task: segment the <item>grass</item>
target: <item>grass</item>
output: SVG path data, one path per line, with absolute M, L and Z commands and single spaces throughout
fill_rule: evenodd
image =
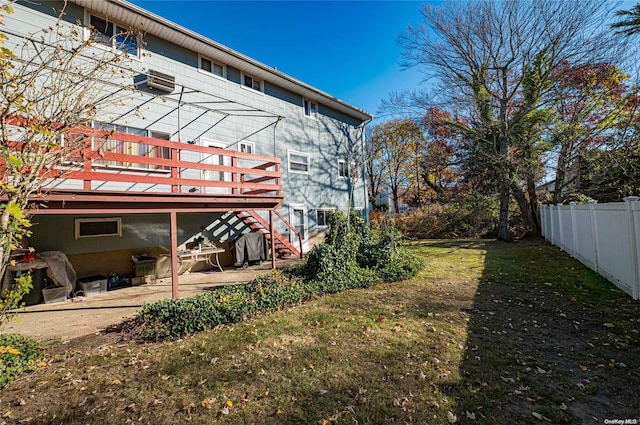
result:
M 602 423 L 605 418 L 632 418 L 637 414 L 640 355 L 639 304 L 555 248 L 536 242 L 506 244 L 490 241 L 418 241 L 410 248 L 426 260 L 427 268 L 413 280 L 340 293 L 282 311 L 173 342 L 142 344 L 115 341 L 112 335 L 103 336 L 99 346 L 79 346 L 49 352 L 46 367 L 20 379 L 3 390 L 0 423 L 76 423 L 323 424 L 450 423 L 491 424 L 553 423 L 558 424 Z

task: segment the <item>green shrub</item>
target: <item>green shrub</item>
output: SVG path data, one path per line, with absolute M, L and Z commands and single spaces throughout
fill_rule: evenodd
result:
M 248 284 L 222 287 L 192 298 L 176 300 L 166 300 L 143 306 L 138 315 L 124 322 L 120 327 L 130 331 L 133 335 L 146 340 L 159 340 L 167 338 L 177 338 L 207 330 L 222 324 L 235 323 L 250 317 L 294 305 L 309 299 L 350 289 L 363 288 L 381 280 L 392 281 L 409 278 L 420 270 L 422 263 L 402 246 L 402 235 L 394 229 L 385 229 L 379 235 L 371 232 L 360 215 L 351 213 L 348 219 L 344 213 L 336 211 L 329 220 L 330 229 L 324 243 L 317 245 L 308 253 L 306 262 L 284 273 L 275 271 L 270 274 L 256 277 Z
M 368 244 L 362 246 L 362 250 L 358 254 L 358 262 L 361 266 L 375 271 L 378 277 L 386 282 L 397 281 L 407 279 L 416 275 L 424 266 L 422 260 L 409 252 L 403 245 L 403 236 L 397 229 L 391 227 L 381 230 L 377 241 L 373 240 Z
M 221 287 L 195 297 L 176 300 L 168 299 L 143 306 L 136 316 L 124 321 L 119 328 L 127 330 L 135 337 L 145 340 L 160 340 L 168 338 L 177 338 L 211 329 L 222 324 L 235 323 L 258 314 L 271 311 L 300 303 L 311 297 L 310 292 L 299 279 L 275 271 L 267 275 L 259 276 L 247 284 Z
M 19 335 L 13 334 L 0 334 L 0 389 L 5 387 L 9 383 L 22 374 L 36 370 L 42 358 L 41 350 L 37 342 L 33 339 Z

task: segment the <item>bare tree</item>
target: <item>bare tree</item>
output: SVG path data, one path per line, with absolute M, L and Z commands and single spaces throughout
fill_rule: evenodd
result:
M 401 40 L 404 51 L 404 67 L 418 66 L 440 83 L 433 100 L 439 102 L 448 101 L 458 114 L 469 116 L 469 134 L 484 157 L 485 166 L 495 170 L 500 206 L 499 239 L 510 240 L 509 223 L 509 207 L 513 184 L 517 180 L 516 169 L 522 166 L 516 152 L 534 154 L 538 150 L 529 148 L 538 138 L 538 134 L 532 131 L 520 132 L 514 130 L 520 128 L 537 128 L 538 110 L 545 107 L 545 94 L 561 76 L 566 63 L 577 66 L 593 63 L 610 63 L 613 57 L 612 48 L 616 45 L 609 40 L 611 34 L 602 26 L 611 10 L 605 2 L 586 0 L 572 0 L 557 2 L 538 0 L 483 1 L 465 2 L 456 0 L 439 7 L 425 5 L 423 11 L 424 25 L 408 28 Z M 532 119 L 535 125 L 525 125 Z
M 90 139 L 82 134 L 82 126 L 88 125 L 97 114 L 117 108 L 121 99 L 133 84 L 133 72 L 125 66 L 128 55 L 123 52 L 96 46 L 93 29 L 65 22 L 63 9 L 55 23 L 35 34 L 15 34 L 4 31 L 0 35 L 4 44 L 0 50 L 0 129 L 0 168 L 2 175 L 0 182 L 0 276 L 4 275 L 7 268 L 13 261 L 11 255 L 17 248 L 26 248 L 25 241 L 31 224 L 25 212 L 29 199 L 46 190 L 46 181 L 53 177 L 64 177 L 64 170 L 73 167 L 73 160 L 81 156 Z M 10 291 L 3 293 L 4 298 L 0 303 L 0 326 L 10 318 L 9 310 L 19 305 L 22 295 L 31 288 L 30 277 L 19 279 Z M 11 4 L 5 4 L 1 12 L 12 13 Z

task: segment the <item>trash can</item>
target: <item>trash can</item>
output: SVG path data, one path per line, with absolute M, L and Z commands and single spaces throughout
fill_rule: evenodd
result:
M 32 284 L 32 289 L 28 293 L 23 296 L 22 301 L 28 306 L 40 304 L 44 302 L 44 299 L 42 289 L 47 286 L 46 272 L 46 268 L 37 269 L 31 270 Z M 15 276 L 18 277 L 22 274 L 28 273 L 25 271 L 18 271 Z
M 134 266 L 135 277 L 143 277 L 149 275 L 156 275 L 156 267 L 157 259 L 154 257 L 140 256 L 133 258 Z

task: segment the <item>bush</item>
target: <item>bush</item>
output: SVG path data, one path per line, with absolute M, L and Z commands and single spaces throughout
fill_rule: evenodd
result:
M 259 276 L 244 285 L 222 287 L 188 299 L 166 300 L 143 306 L 138 315 L 122 323 L 118 328 L 127 330 L 135 337 L 145 340 L 160 340 L 168 338 L 176 338 L 211 329 L 219 325 L 238 322 L 250 317 L 301 303 L 309 299 L 350 289 L 363 288 L 381 280 L 394 281 L 415 276 L 422 266 L 422 262 L 403 248 L 401 234 L 394 229 L 386 229 L 377 235 L 369 230 L 360 215 L 352 214 L 348 218 L 338 210 L 329 220 L 330 229 L 324 243 L 315 246 L 309 253 L 305 263 L 284 273 L 275 271 L 267 275 Z
M 272 311 L 299 303 L 312 296 L 299 279 L 275 271 L 267 275 L 259 276 L 247 284 L 221 287 L 195 297 L 175 300 L 167 299 L 143 306 L 136 316 L 125 320 L 117 329 L 127 330 L 135 337 L 145 340 L 160 340 L 168 338 L 177 338 L 211 329 L 222 324 L 235 323 L 260 313 Z
M 36 370 L 42 358 L 42 354 L 38 343 L 33 339 L 19 335 L 13 334 L 0 334 L 0 389 L 4 388 L 9 383 L 22 374 Z
M 466 238 L 493 237 L 497 234 L 498 216 L 498 206 L 496 200 L 477 193 L 469 193 L 449 203 L 433 204 L 411 214 L 395 216 L 391 223 L 401 231 L 404 236 L 414 238 Z
M 358 254 L 358 262 L 361 266 L 375 271 L 378 277 L 386 282 L 398 281 L 415 276 L 424 266 L 422 260 L 410 253 L 402 244 L 403 240 L 403 236 L 397 229 L 389 227 L 382 230 L 377 240 L 363 246 L 361 251 Z

